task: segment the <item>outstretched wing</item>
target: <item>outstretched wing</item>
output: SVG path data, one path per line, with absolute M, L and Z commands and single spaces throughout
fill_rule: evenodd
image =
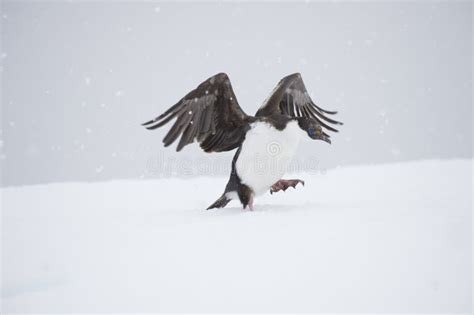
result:
M 307 91 L 300 74 L 296 73 L 285 77 L 281 80 L 257 112 L 256 117 L 270 116 L 277 113 L 287 115 L 293 117 L 304 117 L 313 118 L 319 122 L 322 127 L 335 132 L 339 131 L 328 124 L 339 125 L 343 124 L 340 122 L 329 118 L 323 114 L 333 115 L 337 113 L 336 111 L 330 111 L 323 109 L 315 104 L 311 99 Z
M 243 139 L 250 123 L 254 120 L 254 117 L 249 116 L 242 110 L 237 101 L 228 76 L 224 73 L 219 73 L 203 82 L 194 90 L 190 92 L 177 103 L 162 114 L 154 119 L 143 124 L 148 129 L 152 130 L 160 127 L 164 125 L 174 118 L 177 119 L 163 140 L 165 146 L 170 146 L 180 135 L 181 137 L 176 150 L 180 151 L 184 146 L 197 140 L 200 144 L 201 148 L 206 152 L 215 152 L 228 151 L 237 148 Z

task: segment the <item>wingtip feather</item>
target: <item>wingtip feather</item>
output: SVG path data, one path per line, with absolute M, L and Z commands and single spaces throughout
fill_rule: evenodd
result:
M 143 126 L 149 125 L 150 124 L 154 122 L 156 120 L 154 119 L 152 120 L 151 120 L 141 124 Z
M 148 130 L 153 130 L 158 128 L 159 127 L 161 126 L 158 124 L 156 125 L 146 126 L 145 128 Z

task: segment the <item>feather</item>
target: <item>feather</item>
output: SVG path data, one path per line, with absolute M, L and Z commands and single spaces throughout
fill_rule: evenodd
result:
M 143 124 L 147 129 L 152 130 L 163 126 L 175 118 L 177 119 L 164 138 L 163 142 L 165 146 L 169 146 L 180 137 L 177 147 L 178 152 L 187 144 L 197 141 L 201 144 L 201 147 L 207 151 L 223 151 L 229 148 L 234 148 L 240 144 L 242 137 L 231 136 L 234 132 L 241 133 L 245 132 L 246 128 L 255 118 L 247 115 L 239 105 L 237 101 L 228 77 L 225 73 L 219 73 L 203 82 L 195 89 L 191 91 L 177 103 L 171 107 L 158 117 Z
M 256 117 L 269 117 L 277 114 L 288 115 L 295 118 L 300 117 L 304 117 L 313 118 L 325 128 L 331 131 L 337 132 L 337 130 L 329 124 L 338 125 L 342 125 L 342 123 L 326 116 L 324 114 L 334 115 L 338 112 L 334 111 L 330 111 L 323 109 L 315 104 L 311 99 L 307 91 L 301 76 L 298 72 L 283 78 L 279 83 L 256 113 Z

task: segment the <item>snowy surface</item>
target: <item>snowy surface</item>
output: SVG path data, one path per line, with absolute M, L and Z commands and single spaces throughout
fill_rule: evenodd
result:
M 231 203 L 229 208 L 212 211 L 202 210 L 220 196 L 227 178 L 174 179 L 91 183 L 66 183 L 2 189 L 2 260 L 3 312 L 168 312 L 181 311 L 204 312 L 223 311 L 246 312 L 316 311 L 329 312 L 471 312 L 471 288 L 472 160 L 410 162 L 391 165 L 351 167 L 332 170 L 324 174 L 299 174 L 306 182 L 306 187 L 257 198 L 254 212 L 242 210 L 238 203 Z

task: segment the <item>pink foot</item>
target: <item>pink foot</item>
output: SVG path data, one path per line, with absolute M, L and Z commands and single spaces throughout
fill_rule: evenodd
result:
M 254 210 L 253 203 L 253 197 L 251 194 L 248 204 L 249 209 L 252 211 Z
M 287 180 L 281 179 L 273 185 L 272 185 L 270 189 L 270 193 L 272 194 L 281 190 L 286 191 L 287 187 L 291 187 L 295 188 L 299 182 L 300 183 L 304 186 L 304 181 L 299 179 L 293 179 Z

